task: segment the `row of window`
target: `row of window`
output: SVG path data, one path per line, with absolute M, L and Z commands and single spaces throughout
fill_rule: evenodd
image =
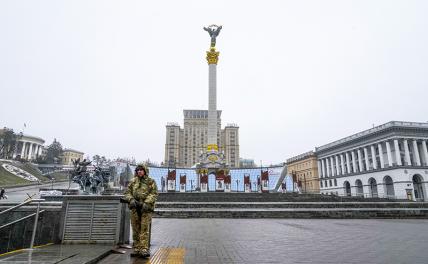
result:
M 324 182 L 324 186 L 327 187 L 332 187 L 333 185 L 332 184 L 334 184 L 335 187 L 336 185 L 337 187 L 337 180 L 335 179 L 332 181 L 331 179 L 329 180 L 325 180 Z M 323 181 L 320 181 L 320 187 L 323 188 Z

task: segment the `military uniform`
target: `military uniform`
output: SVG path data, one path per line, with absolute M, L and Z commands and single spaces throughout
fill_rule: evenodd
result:
M 138 165 L 136 169 L 136 175 L 130 183 L 127 190 L 124 194 L 126 200 L 130 203 L 131 215 L 131 222 L 133 233 L 133 240 L 134 242 L 133 247 L 136 255 L 149 256 L 149 249 L 151 218 L 155 207 L 155 203 L 158 195 L 156 183 L 153 179 L 149 177 L 149 171 L 147 167 L 143 165 Z M 137 170 L 142 168 L 145 170 L 145 174 L 142 178 L 137 175 Z M 133 203 L 136 207 L 132 208 Z

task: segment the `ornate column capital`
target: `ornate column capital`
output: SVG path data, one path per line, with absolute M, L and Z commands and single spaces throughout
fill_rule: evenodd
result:
M 219 51 L 218 53 L 214 47 L 212 47 L 209 52 L 208 50 L 207 53 L 206 51 L 207 55 L 206 57 L 208 64 L 216 64 L 218 63 Z

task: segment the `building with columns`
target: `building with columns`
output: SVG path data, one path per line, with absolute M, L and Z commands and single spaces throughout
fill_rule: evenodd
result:
M 40 156 L 42 155 L 43 151 L 43 145 L 46 141 L 41 138 L 24 134 L 21 135 L 23 136 L 18 139 L 18 140 L 16 149 L 13 158 L 19 158 L 23 160 L 31 161 L 35 160 Z
M 428 175 L 428 153 L 427 149 L 428 133 L 428 123 L 406 122 L 392 121 L 387 123 L 330 143 L 316 148 L 318 163 L 320 183 L 320 192 L 324 194 L 334 194 L 350 196 L 381 197 L 427 201 Z
M 287 159 L 286 163 L 287 165 L 287 174 L 295 176 L 295 178 L 301 191 L 307 193 L 320 193 L 318 171 L 317 158 L 316 154 L 312 151 L 308 152 L 304 153 L 291 158 Z

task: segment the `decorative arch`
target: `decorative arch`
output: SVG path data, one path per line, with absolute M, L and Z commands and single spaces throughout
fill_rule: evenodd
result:
M 344 187 L 345 193 L 344 191 L 345 195 L 346 196 L 351 196 L 351 186 L 349 182 L 347 181 L 345 181 L 343 185 Z
M 214 171 L 210 171 L 208 175 L 208 191 L 215 191 L 216 189 L 216 175 Z
M 355 182 L 356 189 L 357 191 L 357 195 L 359 196 L 363 196 L 364 194 L 363 185 L 361 180 L 359 179 L 358 178 Z
M 387 197 L 388 198 L 393 198 L 395 197 L 394 184 L 392 178 L 388 175 L 387 175 L 383 178 L 384 190 L 385 194 Z
M 378 197 L 378 191 L 377 182 L 374 178 L 370 178 L 368 181 L 370 196 L 374 198 L 377 197 Z
M 423 178 L 420 174 L 416 174 L 412 176 L 413 187 L 414 189 L 414 193 L 416 201 L 424 201 L 425 197 L 425 193 L 426 191 L 423 184 Z

